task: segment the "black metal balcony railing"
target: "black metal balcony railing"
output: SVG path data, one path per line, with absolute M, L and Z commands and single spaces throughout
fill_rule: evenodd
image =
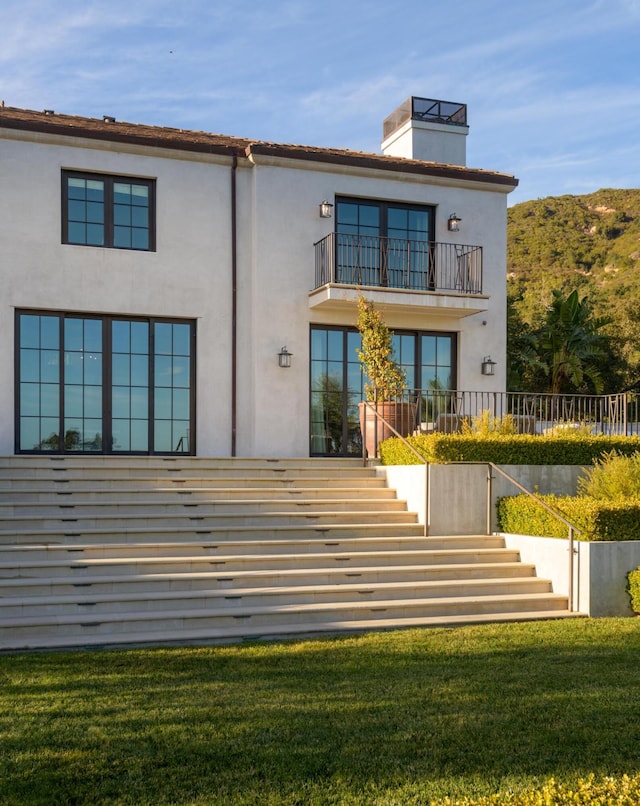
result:
M 409 239 L 332 233 L 315 244 L 315 288 L 331 283 L 355 286 L 392 288 L 466 295 L 482 293 L 482 247 L 478 246 L 431 242 Z

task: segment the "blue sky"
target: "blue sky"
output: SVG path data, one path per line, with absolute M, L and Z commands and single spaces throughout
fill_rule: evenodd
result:
M 394 0 L 183 0 L 0 0 L 0 97 L 7 105 L 91 116 L 114 115 L 120 120 L 197 129 L 279 142 L 379 151 L 383 118 L 411 95 L 468 103 L 469 130 L 467 165 L 515 174 L 521 182 L 509 203 L 552 195 L 589 193 L 603 187 L 640 187 L 640 0 Z

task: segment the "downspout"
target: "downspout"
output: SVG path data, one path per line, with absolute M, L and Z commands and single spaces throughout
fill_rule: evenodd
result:
M 232 291 L 231 311 L 232 315 L 231 374 L 231 456 L 236 457 L 237 407 L 237 188 L 236 178 L 238 159 L 234 153 L 231 171 L 231 257 Z

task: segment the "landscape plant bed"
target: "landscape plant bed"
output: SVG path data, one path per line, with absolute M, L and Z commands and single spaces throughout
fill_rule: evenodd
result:
M 634 619 L 569 620 L 393 632 L 319 640 L 246 644 L 219 647 L 144 649 L 3 655 L 0 659 L 0 798 L 2 804 L 272 804 L 427 804 L 448 798 L 466 803 L 501 792 L 491 803 L 582 803 L 611 801 L 538 801 L 524 793 L 551 787 L 555 793 L 595 774 L 594 793 L 607 775 L 616 777 L 618 790 L 638 793 L 640 678 L 636 672 L 640 645 L 640 624 Z
M 555 511 L 561 514 L 581 532 L 575 535 L 577 539 L 592 541 L 621 541 L 640 540 L 640 501 L 602 501 L 586 496 L 565 496 L 545 495 L 539 497 Z M 528 496 L 524 495 L 501 497 L 497 503 L 499 531 L 515 534 L 525 534 L 537 536 L 568 538 L 568 527 Z
M 503 435 L 499 434 L 479 437 L 473 434 L 448 434 L 436 432 L 429 434 L 409 437 L 408 441 L 429 463 L 472 462 L 491 462 L 501 465 L 590 465 L 606 453 L 613 451 L 628 456 L 640 450 L 640 437 L 614 437 L 579 434 L 539 436 L 533 435 Z M 420 460 L 396 437 L 380 443 L 380 455 L 383 465 L 419 464 Z

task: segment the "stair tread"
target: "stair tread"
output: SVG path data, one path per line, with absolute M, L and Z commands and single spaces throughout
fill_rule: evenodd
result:
M 245 554 L 149 556 L 139 557 L 85 558 L 74 560 L 61 560 L 26 562 L 20 562 L 18 566 L 26 569 L 33 568 L 61 567 L 77 565 L 85 566 L 92 565 L 118 565 L 135 563 L 158 564 L 213 561 L 219 563 L 229 561 L 250 560 L 254 561 L 263 560 L 305 558 L 312 559 L 329 558 L 348 559 L 354 553 L 344 552 L 326 552 L 320 553 L 306 552 L 302 554 Z M 376 556 L 382 554 L 388 558 L 412 556 L 475 555 L 502 553 L 506 555 L 513 555 L 517 553 L 516 549 L 498 548 L 444 549 L 393 550 L 381 552 L 369 551 L 354 552 L 359 557 Z M 15 564 L 1 562 L 0 569 L 16 568 Z
M 315 545 L 352 544 L 356 546 L 363 543 L 410 542 L 419 542 L 424 544 L 424 548 L 436 549 L 429 546 L 429 542 L 451 543 L 454 548 L 456 543 L 468 543 L 474 540 L 479 540 L 485 543 L 504 543 L 504 539 L 497 535 L 478 538 L 474 536 L 463 535 L 443 537 L 425 537 L 421 535 L 405 535 L 371 536 L 358 534 L 353 536 L 330 538 L 326 536 L 321 537 L 309 536 L 295 539 L 291 538 L 284 539 L 272 538 L 233 540 L 202 540 L 149 542 L 75 543 L 35 543 L 15 544 L 2 547 L 2 551 L 8 553 L 47 551 L 61 551 L 76 552 L 100 549 L 116 550 L 120 548 L 146 550 L 158 548 L 218 547 L 222 544 L 226 546 L 246 546 L 251 545 L 280 546 Z M 446 550 L 446 546 L 441 546 L 441 550 Z
M 116 583 L 125 581 L 126 583 L 182 580 L 186 581 L 219 577 L 236 579 L 241 578 L 253 579 L 263 576 L 292 576 L 296 575 L 317 576 L 340 574 L 351 576 L 366 574 L 403 573 L 458 573 L 464 570 L 470 573 L 482 571 L 502 570 L 510 568 L 534 569 L 533 565 L 520 562 L 500 562 L 498 563 L 462 563 L 434 565 L 427 564 L 394 566 L 351 566 L 347 569 L 337 569 L 332 566 L 304 568 L 261 569 L 224 571 L 220 569 L 204 572 L 183 571 L 174 573 L 149 573 L 142 576 L 126 575 L 82 576 L 44 578 L 30 577 L 10 578 L 0 581 L 0 588 L 33 586 L 38 584 L 55 585 L 83 585 Z
M 362 593 L 426 589 L 435 590 L 457 586 L 479 588 L 500 585 L 543 585 L 548 584 L 546 580 L 531 576 L 518 577 L 438 580 L 362 583 L 342 583 L 328 584 L 205 589 L 192 589 L 181 591 L 173 591 L 111 594 L 103 593 L 81 595 L 67 594 L 0 598 L 0 609 L 5 606 L 63 604 L 76 604 L 81 605 L 86 602 L 106 602 L 158 600 L 177 600 L 195 598 L 238 598 L 267 595 L 347 592 Z
M 231 609 L 211 608 L 197 608 L 181 610 L 159 610 L 139 612 L 115 612 L 96 615 L 87 614 L 32 617 L 11 617 L 3 619 L 2 628 L 48 624 L 81 624 L 102 623 L 110 621 L 122 622 L 131 621 L 158 621 L 166 619 L 210 618 L 218 616 L 234 617 L 305 612 L 332 612 L 347 609 L 380 611 L 407 608 L 434 607 L 478 604 L 478 598 L 474 596 L 460 596 L 378 600 L 374 602 L 364 601 L 262 605 L 249 608 L 241 607 Z M 545 601 L 566 602 L 567 597 L 553 592 L 540 593 L 498 594 L 482 596 L 482 604 L 513 602 L 529 603 L 541 600 Z
M 271 639 L 349 632 L 366 632 L 395 629 L 451 627 L 486 623 L 531 621 L 567 618 L 585 618 L 585 614 L 567 610 L 553 610 L 512 613 L 482 614 L 381 619 L 360 621 L 355 620 L 333 621 L 327 624 L 317 623 L 263 626 L 253 631 L 244 623 L 233 628 L 201 629 L 185 629 L 165 631 L 160 635 L 154 635 L 147 632 L 113 636 L 90 637 L 86 636 L 47 636 L 37 640 L 25 638 L 8 642 L 0 639 L 0 649 L 17 649 L 83 647 L 139 645 L 164 645 L 168 643 L 205 642 Z

